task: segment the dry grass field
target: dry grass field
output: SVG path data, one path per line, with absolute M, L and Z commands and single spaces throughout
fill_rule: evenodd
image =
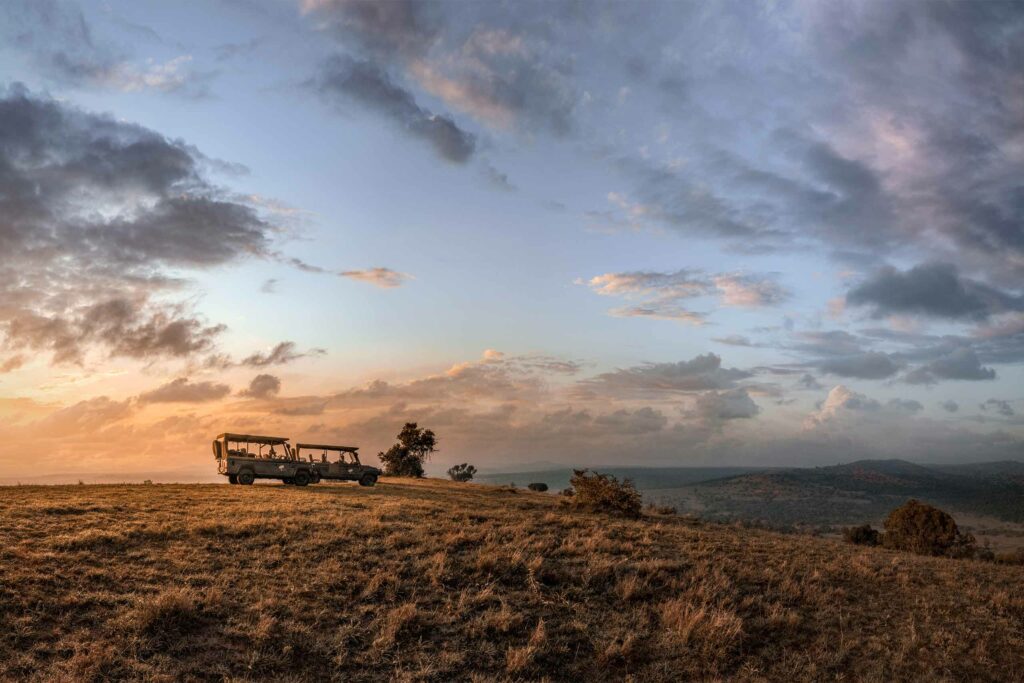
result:
M 558 497 L 468 484 L 386 479 L 373 490 L 345 484 L 308 487 L 195 485 L 17 487 L 0 489 L 0 680 L 413 680 L 599 680 L 679 681 L 688 680 L 1024 680 L 1024 568 L 923 557 L 659 516 L 632 521 L 561 509 Z

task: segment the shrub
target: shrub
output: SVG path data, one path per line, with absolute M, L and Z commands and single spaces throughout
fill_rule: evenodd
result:
M 417 423 L 406 423 L 397 437 L 398 442 L 387 451 L 379 453 L 378 457 L 384 466 L 385 474 L 393 476 L 424 477 L 423 463 L 436 449 L 436 436 L 431 430 L 419 428 Z
M 870 524 L 866 524 L 858 526 L 847 527 L 842 530 L 842 534 L 845 541 L 857 545 L 876 546 L 880 544 L 881 540 L 879 531 L 872 528 Z
M 611 475 L 596 473 L 588 475 L 586 470 L 575 470 L 570 482 L 574 491 L 573 500 L 575 505 L 605 512 L 620 513 L 629 517 L 639 517 L 641 512 L 641 497 L 631 480 L 627 478 L 620 482 L 617 478 Z
M 545 492 L 549 490 L 549 486 L 545 483 L 540 482 L 536 483 L 532 483 L 528 484 L 527 488 L 532 491 L 539 492 Z
M 960 532 L 952 516 L 938 508 L 912 499 L 900 507 L 890 512 L 884 523 L 885 533 L 883 542 L 886 547 L 925 555 L 957 557 L 968 557 L 973 555 L 975 550 L 975 538 L 970 534 L 964 534 Z
M 461 464 L 455 465 L 448 469 L 447 472 L 451 480 L 458 482 L 467 482 L 473 479 L 477 471 L 476 467 L 474 466 L 465 463 Z
M 678 510 L 676 507 L 668 505 L 660 505 L 653 503 L 649 503 L 646 507 L 647 514 L 658 515 L 674 515 L 678 514 Z

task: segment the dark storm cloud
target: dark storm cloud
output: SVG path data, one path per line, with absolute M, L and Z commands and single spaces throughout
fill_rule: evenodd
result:
M 429 143 L 442 158 L 455 163 L 466 163 L 475 152 L 476 142 L 474 136 L 461 128 L 449 117 L 433 113 L 418 104 L 413 94 L 393 81 L 388 74 L 373 62 L 353 59 L 346 56 L 335 56 L 322 64 L 319 72 L 312 83 L 313 87 L 329 100 L 354 102 L 383 115 L 410 135 Z
M 845 299 L 849 305 L 872 307 L 872 316 L 879 318 L 894 314 L 914 314 L 953 319 L 982 320 L 995 313 L 1024 310 L 1024 298 L 1011 295 L 979 282 L 960 277 L 955 266 L 947 263 L 930 263 L 916 266 L 904 272 L 891 267 L 883 268 L 867 280 L 849 291 Z
M 995 370 L 988 367 L 983 367 L 975 351 L 969 348 L 958 348 L 926 365 L 914 369 L 905 376 L 904 381 L 913 384 L 931 384 L 941 379 L 964 380 L 993 380 L 997 377 Z
M 151 391 L 139 395 L 139 401 L 143 403 L 198 403 L 218 400 L 230 394 L 230 387 L 224 384 L 207 381 L 192 383 L 185 376 L 174 380 Z
M 269 398 L 278 394 L 281 388 L 281 382 L 279 378 L 273 375 L 267 374 L 259 374 L 251 380 L 248 388 L 240 392 L 238 395 L 249 398 L 262 399 Z
M 252 207 L 229 198 L 203 176 L 206 159 L 183 142 L 170 140 L 150 130 L 33 95 L 17 85 L 0 95 L 0 249 L 5 257 L 0 263 L 0 327 L 6 349 L 51 353 L 57 362 L 79 362 L 88 349 L 97 346 L 111 355 L 143 359 L 160 356 L 183 357 L 210 350 L 223 327 L 205 322 L 182 304 L 171 304 L 154 296 L 180 289 L 184 282 L 168 275 L 168 268 L 209 268 L 251 256 L 266 257 L 273 229 Z
M 878 352 L 867 352 L 855 355 L 831 357 L 819 363 L 819 367 L 822 372 L 839 376 L 866 379 L 882 379 L 893 376 L 900 369 L 900 365 L 887 354 Z

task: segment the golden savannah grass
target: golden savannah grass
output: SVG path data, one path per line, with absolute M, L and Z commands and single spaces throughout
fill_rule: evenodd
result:
M 928 680 L 1024 680 L 1024 568 L 928 557 L 659 515 L 633 520 L 570 509 L 557 496 L 436 480 L 385 479 L 374 489 L 342 484 L 311 487 L 192 485 L 20 487 L 0 488 L 0 680 L 232 680 L 441 681 Z

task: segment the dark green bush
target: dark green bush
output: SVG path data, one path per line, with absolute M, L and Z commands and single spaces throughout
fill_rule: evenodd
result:
M 527 488 L 532 491 L 539 492 L 546 492 L 549 488 L 547 484 L 539 482 L 537 483 L 530 483 Z

